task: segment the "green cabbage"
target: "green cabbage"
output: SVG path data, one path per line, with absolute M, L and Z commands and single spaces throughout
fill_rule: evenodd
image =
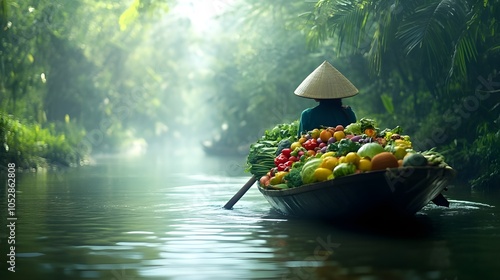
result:
M 351 123 L 345 127 L 344 132 L 348 134 L 360 135 L 362 134 L 361 129 L 361 123 Z
M 368 143 L 363 145 L 358 149 L 357 154 L 361 157 L 367 157 L 371 159 L 372 158 L 377 154 L 385 151 L 383 147 L 379 144 L 374 142 L 372 143 Z
M 307 184 L 313 183 L 317 180 L 314 177 L 314 172 L 320 165 L 322 161 L 320 158 L 311 158 L 306 162 L 301 171 L 302 183 Z

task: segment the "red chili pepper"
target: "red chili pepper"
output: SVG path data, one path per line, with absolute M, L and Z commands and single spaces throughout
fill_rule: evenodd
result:
M 287 166 L 283 163 L 280 163 L 278 166 L 278 171 L 284 171 Z

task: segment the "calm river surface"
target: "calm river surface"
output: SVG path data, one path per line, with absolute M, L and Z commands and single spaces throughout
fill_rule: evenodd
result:
M 93 165 L 59 172 L 17 173 L 16 220 L 15 236 L 16 246 L 15 273 L 7 272 L 6 257 L 9 253 L 6 242 L 7 201 L 5 183 L 1 186 L 1 279 L 105 279 L 109 280 L 154 279 L 433 279 L 500 279 L 500 199 L 498 195 L 469 192 L 453 186 L 446 194 L 451 201 L 450 209 L 428 206 L 409 223 L 386 225 L 350 227 L 334 225 L 323 222 L 287 218 L 271 211 L 267 202 L 254 186 L 236 205 L 232 211 L 221 208 L 250 177 L 243 170 L 244 158 L 213 158 L 202 155 L 159 153 L 140 157 L 97 157 Z

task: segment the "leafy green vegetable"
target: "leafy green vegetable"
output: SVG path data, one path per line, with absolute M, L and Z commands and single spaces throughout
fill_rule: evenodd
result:
M 336 152 L 336 156 L 338 157 L 347 155 L 350 152 L 357 152 L 361 145 L 360 143 L 351 141 L 350 139 L 343 139 L 338 142 L 335 142 L 328 145 L 327 151 L 332 151 Z
M 372 119 L 364 118 L 359 119 L 356 123 L 352 123 L 348 125 L 344 128 L 345 133 L 350 134 L 359 135 L 363 134 L 366 129 L 371 129 L 378 130 L 378 129 L 374 120 Z
M 298 187 L 302 185 L 303 185 L 303 183 L 301 173 L 301 168 L 292 168 L 289 173 L 284 176 L 284 178 L 287 184 L 290 188 Z
M 369 143 L 365 144 L 358 149 L 357 153 L 360 157 L 364 157 L 373 158 L 375 155 L 385 151 L 393 152 L 392 150 L 388 150 L 389 148 L 387 147 L 393 147 L 389 145 L 387 145 L 385 150 L 380 144 L 373 142 L 374 143 Z
M 282 139 L 279 143 L 277 148 L 276 155 L 279 155 L 283 149 L 287 148 L 291 148 L 290 147 L 292 143 L 290 139 L 288 138 L 284 139 Z
M 279 124 L 275 126 L 275 127 L 269 130 L 266 130 L 263 136 L 262 137 L 263 140 L 267 140 L 276 141 L 278 142 L 286 138 L 287 138 L 292 142 L 296 141 L 297 140 L 299 121 L 297 120 L 293 122 L 288 124 Z
M 255 143 L 251 144 L 249 153 L 247 157 L 247 166 L 246 171 L 254 175 L 258 178 L 264 176 L 269 170 L 275 166 L 274 162 L 275 154 L 277 149 L 275 141 L 260 140 Z
M 281 148 L 280 152 L 286 145 L 290 146 L 292 141 L 297 141 L 298 120 L 288 124 L 279 124 L 270 130 L 266 130 L 263 136 L 258 140 L 250 145 L 250 150 L 247 159 L 247 166 L 246 171 L 249 172 L 258 178 L 263 176 L 275 166 L 274 161 L 275 156 L 279 148 Z
M 367 129 L 373 129 L 377 130 L 375 121 L 372 119 L 365 118 L 361 118 L 359 121 L 361 130 L 363 132 Z
M 360 135 L 362 134 L 361 129 L 361 124 L 358 122 L 354 123 L 352 123 L 346 126 L 344 130 L 345 133 L 349 134 Z
M 308 184 L 312 183 L 316 181 L 314 177 L 314 172 L 318 167 L 321 163 L 323 161 L 319 158 L 311 158 L 306 162 L 301 171 L 301 174 L 302 180 L 304 184 Z

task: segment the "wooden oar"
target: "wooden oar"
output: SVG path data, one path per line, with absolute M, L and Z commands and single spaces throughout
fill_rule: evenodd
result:
M 242 188 L 224 205 L 225 210 L 226 209 L 232 209 L 232 208 L 239 200 L 250 188 L 257 180 L 258 179 L 254 176 L 252 176 L 246 184 L 244 184 Z

